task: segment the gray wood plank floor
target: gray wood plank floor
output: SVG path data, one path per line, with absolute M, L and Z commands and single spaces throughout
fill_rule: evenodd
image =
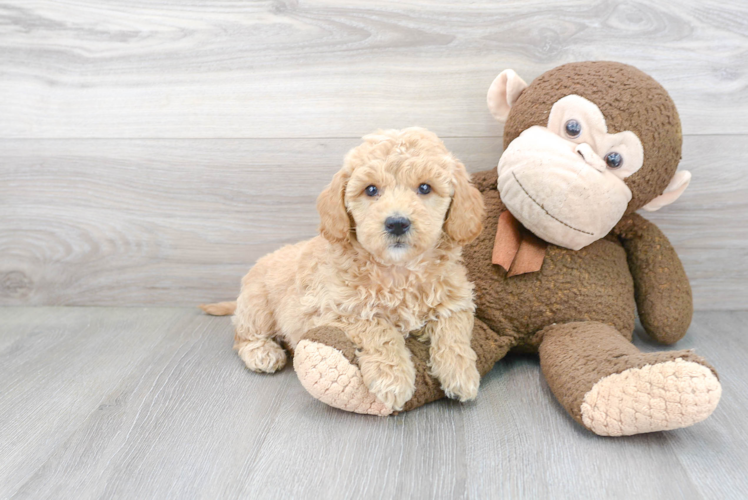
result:
M 748 408 L 748 351 L 743 334 L 748 312 L 699 312 L 686 338 L 674 348 L 694 348 L 718 368 L 724 388 L 722 403 L 710 419 L 688 429 L 624 438 L 599 438 L 575 424 L 553 399 L 533 356 L 504 359 L 484 380 L 478 400 L 466 406 L 445 400 L 396 417 L 382 418 L 356 415 L 334 410 L 310 398 L 289 368 L 269 377 L 248 372 L 231 349 L 232 339 L 228 319 L 207 317 L 187 308 L 32 308 L 0 307 L 0 498 L 450 498 L 744 498 L 748 492 L 748 431 L 744 423 Z M 639 337 L 634 342 L 645 351 L 660 348 Z

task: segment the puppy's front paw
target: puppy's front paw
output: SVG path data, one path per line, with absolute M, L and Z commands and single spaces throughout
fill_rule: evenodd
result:
M 459 399 L 460 403 L 475 399 L 477 395 L 480 382 L 480 374 L 475 366 L 471 366 L 461 373 L 456 374 L 452 377 L 441 378 L 442 388 L 448 398 L 455 399 Z
M 364 382 L 368 389 L 383 403 L 396 411 L 402 410 L 405 403 L 410 400 L 415 391 L 415 368 L 410 357 L 406 357 L 395 363 L 379 360 L 369 356 L 359 356 L 359 362 Z
M 443 352 L 436 358 L 432 357 L 432 373 L 440 382 L 447 397 L 463 402 L 475 399 L 477 395 L 480 382 L 480 375 L 476 366 L 476 356 L 472 349 L 468 348 L 469 352 L 461 353 L 456 350 Z

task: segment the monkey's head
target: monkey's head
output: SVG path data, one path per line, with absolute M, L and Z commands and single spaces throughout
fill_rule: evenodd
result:
M 548 242 L 571 249 L 578 250 L 607 235 L 623 216 L 639 209 L 656 210 L 675 201 L 687 187 L 691 176 L 687 171 L 676 171 L 681 155 L 682 138 L 680 121 L 675 105 L 663 87 L 647 75 L 631 66 L 612 62 L 584 62 L 563 65 L 545 73 L 528 85 L 512 70 L 505 70 L 493 81 L 488 93 L 488 107 L 496 119 L 505 121 L 504 152 L 498 164 L 498 187 L 502 200 L 510 212 L 531 231 Z

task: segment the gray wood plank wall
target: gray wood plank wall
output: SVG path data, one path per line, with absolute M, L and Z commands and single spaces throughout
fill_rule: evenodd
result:
M 485 91 L 496 73 L 511 66 L 528 81 L 560 63 L 584 60 L 614 60 L 633 64 L 654 77 L 668 89 L 679 108 L 685 132 L 683 166 L 695 175 L 689 191 L 674 205 L 650 216 L 675 243 L 692 281 L 697 309 L 744 309 L 748 303 L 748 184 L 744 172 L 748 149 L 748 2 L 741 1 L 576 2 L 572 1 L 456 2 L 296 2 L 116 0 L 0 0 L 0 305 L 186 305 L 236 296 L 240 278 L 257 258 L 281 245 L 316 234 L 314 199 L 360 136 L 375 129 L 419 125 L 433 129 L 473 172 L 493 167 L 501 154 L 501 129 L 485 108 Z

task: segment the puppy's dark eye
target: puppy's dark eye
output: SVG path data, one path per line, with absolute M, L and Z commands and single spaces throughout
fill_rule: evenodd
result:
M 615 152 L 611 152 L 606 155 L 605 160 L 608 167 L 612 169 L 617 169 L 621 167 L 623 163 L 623 158 L 619 153 Z
M 582 128 L 580 123 L 576 120 L 572 119 L 567 121 L 565 125 L 565 129 L 566 133 L 569 137 L 574 138 L 578 137 L 581 133 Z
M 369 185 L 365 190 L 366 195 L 372 197 L 377 195 L 378 193 L 378 189 L 377 187 L 373 185 Z
M 430 185 L 425 183 L 424 183 L 420 185 L 419 184 L 418 191 L 420 194 L 425 195 L 430 193 L 432 189 Z

